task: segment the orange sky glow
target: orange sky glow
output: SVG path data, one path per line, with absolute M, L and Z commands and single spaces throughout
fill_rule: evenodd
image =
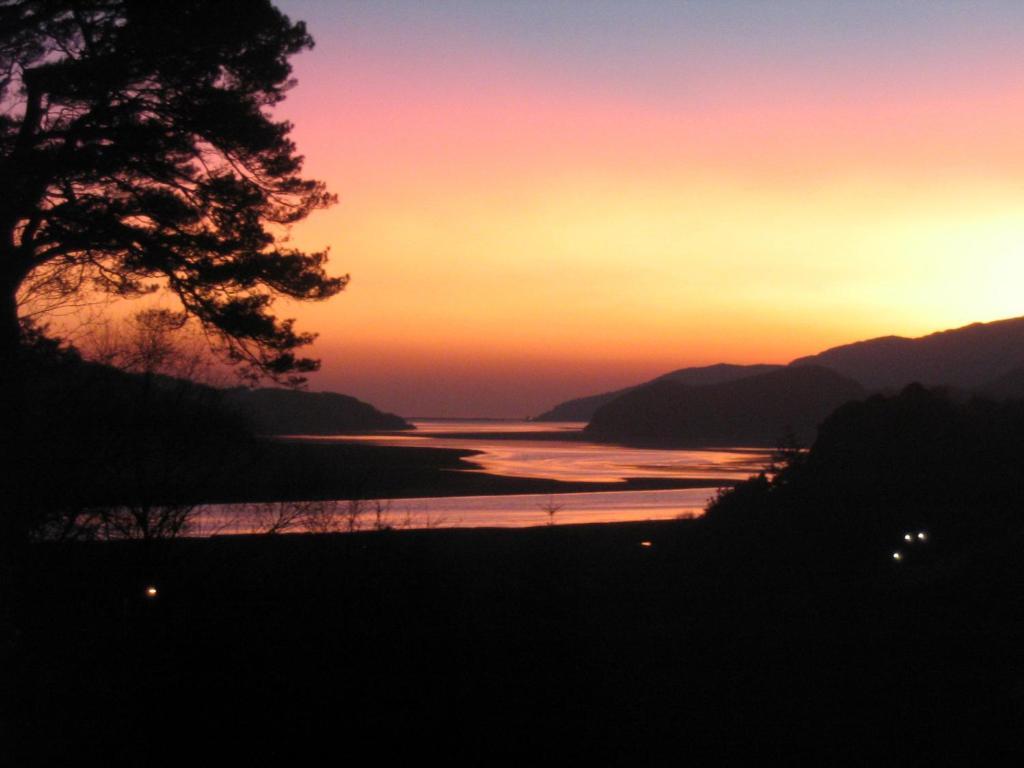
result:
M 306 20 L 318 46 L 294 60 L 298 84 L 277 112 L 291 121 L 307 175 L 326 180 L 341 202 L 294 228 L 294 243 L 314 249 L 331 246 L 331 271 L 353 276 L 347 291 L 323 305 L 279 304 L 281 314 L 320 334 L 313 353 L 324 361 L 310 388 L 343 391 L 404 415 L 528 417 L 566 398 L 627 385 L 687 364 L 785 362 L 836 344 L 889 333 L 916 335 L 963 324 L 1024 314 L 1024 63 L 1018 51 L 1024 16 L 1014 5 L 980 3 L 968 19 L 960 15 L 967 4 L 845 3 L 842 18 L 766 11 L 760 3 L 713 3 L 676 20 L 677 3 L 639 3 L 634 16 L 619 24 L 614 5 L 581 3 L 518 5 L 519 16 L 488 4 L 322 3 L 280 2 L 286 14 Z M 676 22 L 689 36 L 672 37 Z

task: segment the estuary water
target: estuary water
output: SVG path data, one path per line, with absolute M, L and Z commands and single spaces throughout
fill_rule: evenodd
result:
M 765 449 L 747 448 L 697 450 L 636 448 L 588 442 L 580 439 L 584 422 L 466 421 L 413 419 L 416 431 L 335 438 L 347 440 L 370 441 L 383 445 L 436 447 L 474 450 L 482 453 L 469 459 L 486 473 L 509 476 L 552 479 L 570 482 L 612 482 L 639 477 L 737 480 L 756 473 L 768 462 L 768 453 Z
M 615 482 L 633 478 L 680 478 L 712 481 L 709 487 L 665 490 L 633 490 L 568 493 L 441 497 L 382 500 L 352 510 L 353 527 L 363 529 L 383 525 L 395 527 L 521 527 L 553 523 L 560 524 L 656 520 L 698 516 L 718 490 L 713 481 L 739 481 L 765 468 L 771 453 L 762 448 L 668 449 L 638 448 L 588 442 L 580 438 L 584 423 L 481 420 L 414 419 L 415 431 L 313 438 L 319 440 L 369 442 L 382 445 L 467 449 L 481 452 L 468 459 L 478 468 L 470 470 L 505 476 L 552 479 L 570 482 Z M 258 529 L 254 505 L 222 505 L 204 508 L 198 527 L 206 533 L 243 533 Z

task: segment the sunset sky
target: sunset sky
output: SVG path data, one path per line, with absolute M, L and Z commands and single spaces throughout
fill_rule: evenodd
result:
M 281 0 L 278 5 L 294 19 L 305 19 L 318 45 L 294 60 L 297 85 L 277 114 L 292 121 L 307 175 L 326 180 L 341 202 L 294 229 L 294 242 L 307 248 L 331 247 L 331 271 L 352 274 L 350 288 L 324 305 L 281 305 L 280 313 L 321 334 L 313 353 L 324 361 L 310 388 L 343 391 L 403 415 L 528 416 L 567 398 L 631 384 L 678 367 L 719 362 L 781 362 L 840 343 L 891 333 L 907 335 L 1024 314 L 1024 2 L 971 2 L 559 2 L 425 2 Z

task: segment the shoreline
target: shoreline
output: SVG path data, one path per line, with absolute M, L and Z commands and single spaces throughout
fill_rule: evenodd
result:
M 616 482 L 565 481 L 496 475 L 474 470 L 441 470 L 461 479 L 440 486 L 383 488 L 380 493 L 353 497 L 366 500 L 395 500 L 521 496 L 544 495 L 564 495 L 594 493 L 624 493 L 638 491 L 664 491 L 708 488 L 733 487 L 739 482 L 734 480 L 647 478 L 629 478 Z M 250 494 L 193 502 L 199 504 L 259 503 L 344 500 L 350 497 L 343 495 L 335 496 L 321 488 L 316 492 L 297 492 L 286 497 L 277 493 L 272 497 Z M 339 493 L 344 493 L 344 489 L 339 487 Z
M 734 441 L 710 441 L 658 439 L 589 435 L 585 430 L 509 431 L 480 432 L 476 431 L 418 432 L 414 430 L 387 430 L 374 433 L 378 437 L 417 437 L 438 439 L 459 440 L 531 441 L 544 442 L 579 442 L 602 446 L 611 446 L 636 449 L 713 451 L 721 453 L 762 453 L 768 458 L 778 450 L 778 445 L 773 443 L 739 445 Z M 275 439 L 302 441 L 306 439 L 328 441 L 335 436 L 327 435 L 281 436 Z M 359 443 L 360 436 L 339 434 L 341 441 L 357 444 L 373 444 L 372 440 Z
M 201 486 L 167 501 L 175 503 L 208 504 L 256 503 L 278 501 L 313 501 L 347 499 L 394 499 L 661 490 L 734 486 L 737 480 L 702 478 L 639 477 L 613 481 L 570 481 L 489 474 L 471 459 L 481 451 L 423 446 L 389 446 L 343 441 L 300 440 L 288 439 L 258 441 L 244 457 L 207 479 Z

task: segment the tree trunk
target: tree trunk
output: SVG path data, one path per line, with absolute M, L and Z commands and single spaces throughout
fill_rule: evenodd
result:
M 13 545 L 22 533 L 22 510 L 19 503 L 19 489 L 17 485 L 23 469 L 22 440 L 26 426 L 23 407 L 25 391 L 24 359 L 21 353 L 21 336 L 15 292 L 11 289 L 0 298 L 0 447 L 9 458 L 4 461 L 8 465 L 0 473 L 0 511 L 0 538 L 6 539 L 0 548 L 6 550 L 6 545 Z
M 0 375 L 5 378 L 14 372 L 13 369 L 19 356 L 21 340 L 21 330 L 18 313 L 18 307 L 15 288 L 5 289 L 0 301 L 0 363 L 4 370 Z

